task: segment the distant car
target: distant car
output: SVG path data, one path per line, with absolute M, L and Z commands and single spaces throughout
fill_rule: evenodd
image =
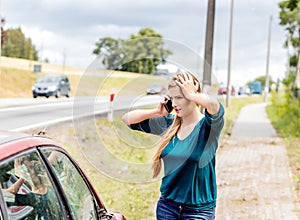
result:
M 251 95 L 251 91 L 249 87 L 247 86 L 241 86 L 243 87 L 239 87 L 238 94 L 239 95 Z
M 161 76 L 165 76 L 169 75 L 169 73 L 168 69 L 157 69 L 154 73 L 154 75 Z
M 70 97 L 70 91 L 71 91 L 68 77 L 64 75 L 47 75 L 40 77 L 32 87 L 33 98 L 37 98 L 39 96 L 43 96 L 47 98 L 51 96 L 56 96 L 54 97 L 58 98 L 62 96 Z
M 150 85 L 147 89 L 147 95 L 152 95 L 157 94 L 162 95 L 166 94 L 167 90 L 165 85 L 161 83 L 154 83 Z
M 220 86 L 218 90 L 218 94 L 220 95 L 224 95 L 227 94 L 227 87 L 225 86 Z M 230 93 L 231 95 L 235 95 L 236 92 L 234 87 L 232 86 L 231 85 L 231 89 Z
M 51 139 L 45 137 L 5 131 L 0 131 L 0 220 L 19 219 L 26 220 L 31 219 L 66 220 L 83 220 L 90 219 L 99 220 L 103 219 L 110 220 L 127 220 L 120 212 L 112 212 L 107 210 L 87 177 L 79 166 L 69 154 L 57 143 Z
M 218 93 L 220 95 L 227 94 L 227 90 L 226 86 L 221 86 L 220 88 L 219 86 Z

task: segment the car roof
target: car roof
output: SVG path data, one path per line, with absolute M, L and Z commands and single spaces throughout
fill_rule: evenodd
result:
M 41 146 L 52 145 L 59 146 L 56 142 L 49 138 L 40 136 L 36 136 L 28 134 L 15 132 L 5 131 L 0 130 L 0 161 L 8 157 L 16 154 L 25 150 L 33 148 L 37 146 Z
M 66 77 L 66 75 L 60 74 L 52 74 L 48 75 L 44 75 L 39 78 L 48 77 Z
M 164 86 L 164 84 L 159 82 L 155 82 L 149 85 L 149 87 L 155 86 L 153 87 L 160 86 Z
M 46 79 L 51 78 L 60 79 L 69 78 L 67 76 L 63 74 L 58 74 L 60 75 L 44 75 L 39 77 L 38 80 L 41 79 Z

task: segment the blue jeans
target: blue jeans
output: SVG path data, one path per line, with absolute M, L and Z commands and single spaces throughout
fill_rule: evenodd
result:
M 213 208 L 206 210 L 197 210 L 186 207 L 183 205 L 167 199 L 161 198 L 160 198 L 157 204 L 156 215 L 156 219 L 159 220 L 214 220 L 215 218 L 215 208 Z

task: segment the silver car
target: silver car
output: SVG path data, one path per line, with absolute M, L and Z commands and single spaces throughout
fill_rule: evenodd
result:
M 56 96 L 54 97 L 58 98 L 62 96 L 70 97 L 70 91 L 71 91 L 68 77 L 64 75 L 47 75 L 40 77 L 32 87 L 33 98 L 37 98 L 39 96 L 43 96 L 47 98 L 51 96 Z

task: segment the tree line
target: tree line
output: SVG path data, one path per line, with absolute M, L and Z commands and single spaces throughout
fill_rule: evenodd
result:
M 158 64 L 164 63 L 171 51 L 164 48 L 163 36 L 161 35 L 150 28 L 143 28 L 136 35 L 132 34 L 129 39 L 116 39 L 109 37 L 100 38 L 98 42 L 95 43 L 96 47 L 92 52 L 93 54 L 97 55 L 105 67 L 107 69 L 150 74 L 154 73 Z M 33 60 L 39 60 L 38 51 L 30 38 L 27 38 L 20 28 L 11 29 L 4 30 L 2 25 L 1 29 L 2 33 L 1 40 L 1 53 L 3 56 Z M 5 22 L 3 18 L 1 24 Z
M 21 28 L 12 28 L 5 30 L 4 31 L 3 26 L 1 26 L 1 55 L 4 56 L 16 58 L 28 59 L 33 60 L 38 60 L 38 52 L 36 48 L 33 44 L 31 39 L 26 37 L 22 31 Z M 1 24 L 5 24 L 5 19 L 1 19 Z

